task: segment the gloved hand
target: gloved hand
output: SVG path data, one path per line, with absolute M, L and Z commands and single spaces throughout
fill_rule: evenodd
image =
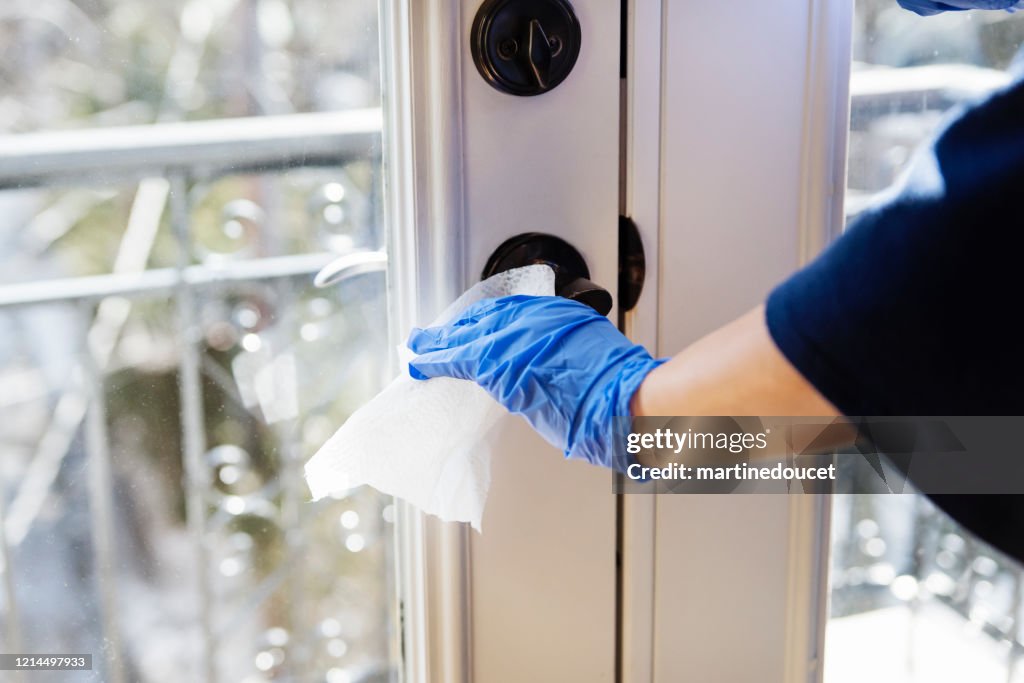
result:
M 1014 10 L 1024 8 L 1024 0 L 898 0 L 901 6 L 922 16 L 928 16 L 947 11 L 959 11 L 973 9 L 1016 11 Z
M 537 297 L 520 295 L 480 301 L 466 309 L 457 319 L 442 328 L 414 329 L 407 344 L 419 356 L 409 363 L 410 374 L 417 380 L 443 376 L 474 380 L 512 413 L 523 415 L 548 442 L 562 449 L 567 456 L 610 467 L 613 463 L 613 416 L 630 416 L 630 400 L 648 373 L 664 361 L 654 360 L 643 347 L 633 344 L 606 318 L 584 304 L 553 296 Z

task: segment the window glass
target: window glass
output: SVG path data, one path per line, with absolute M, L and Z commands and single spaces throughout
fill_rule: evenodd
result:
M 352 490 L 313 504 L 302 477 L 303 462 L 389 377 L 385 273 L 365 272 L 321 290 L 312 285 L 313 274 L 339 254 L 384 249 L 381 185 L 379 40 L 377 0 L 64 0 L 2 3 L 0 17 L 0 544 L 0 652 L 91 653 L 94 681 L 288 681 L 390 681 L 397 673 L 392 500 L 368 489 Z M 68 672 L 32 672 L 30 681 L 70 681 Z
M 1020 666 L 1022 578 L 1019 566 L 963 529 L 920 495 L 854 495 L 841 492 L 833 498 L 830 617 L 826 631 L 825 682 L 877 680 L 897 683 L 959 681 L 1024 681 L 1024 667 Z M 851 92 L 852 102 L 846 215 L 852 219 L 897 180 L 917 147 L 931 135 L 950 110 L 1009 82 L 1006 70 L 1024 42 L 1024 15 L 1001 12 L 957 12 L 923 18 L 903 10 L 892 0 L 857 0 Z
M 44 3 L 13 0 L 0 9 L 0 131 L 14 132 L 138 124 L 181 119 L 201 119 L 350 109 L 375 105 L 380 97 L 377 3 L 367 0 L 176 0 L 48 0 Z

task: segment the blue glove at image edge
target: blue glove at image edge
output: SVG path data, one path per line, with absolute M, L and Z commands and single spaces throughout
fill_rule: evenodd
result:
M 975 9 L 982 10 L 1003 10 L 1011 12 L 1024 8 L 1024 0 L 898 0 L 901 7 L 923 16 L 931 16 L 950 11 L 962 11 Z

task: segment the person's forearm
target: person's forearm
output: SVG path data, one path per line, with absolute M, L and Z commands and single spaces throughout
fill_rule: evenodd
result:
M 836 416 L 840 413 L 798 373 L 778 350 L 766 327 L 763 306 L 759 306 L 743 316 L 702 338 L 650 373 L 632 399 L 631 407 L 634 416 L 743 416 L 750 415 L 773 416 Z

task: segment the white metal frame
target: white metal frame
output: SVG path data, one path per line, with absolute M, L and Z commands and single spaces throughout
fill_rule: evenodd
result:
M 385 100 L 385 194 L 390 234 L 388 249 L 393 271 L 402 275 L 390 281 L 392 337 L 398 344 L 411 326 L 429 321 L 466 286 L 464 255 L 460 72 L 450 67 L 458 58 L 459 5 L 445 0 L 382 0 L 380 17 L 382 38 L 383 89 Z M 468 526 L 443 523 L 398 500 L 396 526 L 402 667 L 404 681 L 470 681 Z

